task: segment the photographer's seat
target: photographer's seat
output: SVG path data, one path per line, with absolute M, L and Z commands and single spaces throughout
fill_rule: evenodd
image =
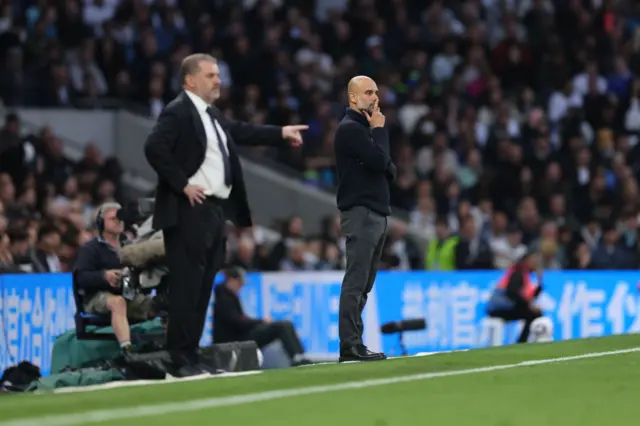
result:
M 84 311 L 84 302 L 80 290 L 77 286 L 75 279 L 72 279 L 72 283 L 74 298 L 76 306 L 76 312 L 74 316 L 76 338 L 79 340 L 116 340 L 115 333 L 104 330 L 111 327 L 111 319 L 110 314 L 98 314 L 88 313 Z M 155 341 L 164 340 L 164 334 L 160 336 L 156 334 L 131 334 L 132 342 L 141 341 Z M 133 325 L 145 322 L 145 320 L 139 321 L 130 320 L 128 324 Z M 160 313 L 155 318 L 163 318 L 166 313 Z

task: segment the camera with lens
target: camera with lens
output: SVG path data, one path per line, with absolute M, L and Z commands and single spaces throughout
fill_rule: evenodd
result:
M 155 290 L 155 300 L 159 310 L 163 310 L 166 301 L 168 289 L 167 281 L 168 275 L 168 268 L 166 264 L 163 232 L 152 228 L 154 199 L 141 199 L 135 202 L 129 203 L 117 212 L 117 216 L 125 223 L 125 228 L 133 228 L 136 235 L 134 239 L 120 248 L 119 253 L 121 261 L 124 266 L 122 273 L 122 285 L 123 295 L 126 299 L 133 298 L 139 293 L 149 294 Z M 141 221 L 144 222 L 138 226 Z
M 117 211 L 116 215 L 124 224 L 126 230 L 136 230 L 134 226 L 148 219 L 153 213 L 155 205 L 155 200 L 152 198 L 142 198 L 134 201 L 126 203 L 122 208 Z

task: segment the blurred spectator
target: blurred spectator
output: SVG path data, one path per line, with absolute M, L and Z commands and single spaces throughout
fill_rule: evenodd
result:
M 464 270 L 465 269 L 494 269 L 494 263 L 493 254 L 489 245 L 481 236 L 477 229 L 475 222 L 470 214 L 461 218 L 460 236 L 461 236 L 455 250 L 455 257 L 456 269 Z
M 7 272 L 11 270 L 14 266 L 14 262 L 13 255 L 11 251 L 11 242 L 9 236 L 5 233 L 0 233 L 0 271 Z
M 310 255 L 313 253 L 305 251 L 305 243 L 299 239 L 290 243 L 286 254 L 279 266 L 278 270 L 291 271 L 298 271 L 313 270 L 313 261 L 308 258 L 306 254 L 309 253 Z
M 594 269 L 601 269 L 612 270 L 616 269 L 620 270 L 633 269 L 634 264 L 634 260 L 630 253 L 626 252 L 618 239 L 618 233 L 615 227 L 608 223 L 603 230 L 603 236 L 601 241 L 595 250 L 592 257 L 592 262 Z
M 398 261 L 397 269 L 404 270 L 411 270 L 422 269 L 423 265 L 421 250 L 407 235 L 406 224 L 399 222 L 391 222 L 390 229 L 385 245 L 385 252 L 396 257 Z
M 46 225 L 41 226 L 38 232 L 38 240 L 35 249 L 31 255 L 31 260 L 33 264 L 33 272 L 62 272 L 62 267 L 57 253 L 60 247 L 61 241 L 59 230 L 52 225 L 44 224 Z
M 240 267 L 249 272 L 255 271 L 255 257 L 256 259 L 255 244 L 252 238 L 246 237 L 241 237 L 237 245 L 237 249 L 235 255 L 233 259 L 230 263 L 231 265 Z
M 527 252 L 527 248 L 522 242 L 522 234 L 517 226 L 512 226 L 507 229 L 506 235 L 496 238 L 494 238 L 490 245 L 494 260 L 494 264 L 497 269 L 507 269 L 514 264 Z
M 438 217 L 435 222 L 435 238 L 430 239 L 425 255 L 425 269 L 432 271 L 451 271 L 455 270 L 462 255 L 458 256 L 457 252 L 457 248 L 461 240 L 451 233 L 446 219 L 442 217 Z
M 119 0 L 66 0 L 61 3 L 0 1 L 0 96 L 6 106 L 95 108 L 108 106 L 129 107 L 153 119 L 179 90 L 178 69 L 182 57 L 199 50 L 218 57 L 224 88 L 219 107 L 225 114 L 256 122 L 309 122 L 304 150 L 247 148 L 243 153 L 262 161 L 276 161 L 298 172 L 304 183 L 332 191 L 335 184 L 332 145 L 333 132 L 345 109 L 344 83 L 356 74 L 369 74 L 379 83 L 381 108 L 386 117 L 399 174 L 392 191 L 392 202 L 432 244 L 414 249 L 391 228 L 383 262 L 393 268 L 449 269 L 456 266 L 446 252 L 483 249 L 501 269 L 514 260 L 505 254 L 506 247 L 538 246 L 549 268 L 639 266 L 637 227 L 640 168 L 640 7 L 636 2 L 535 0 L 515 2 L 460 0 L 443 1 L 365 0 L 198 2 Z M 10 113 L 0 131 L 0 230 L 14 247 L 6 225 L 26 224 L 31 240 L 51 214 L 62 239 L 59 256 L 63 267 L 72 256 L 74 243 L 85 238 L 92 205 L 122 196 L 121 171 L 116 159 L 102 159 L 96 147 L 88 144 L 84 159 L 77 164 L 63 157 L 63 141 L 45 126 L 38 135 L 20 136 L 20 118 Z M 322 241 L 304 235 L 301 220 L 293 219 L 273 248 L 249 235 L 231 249 L 230 260 L 257 269 L 331 269 L 342 263 L 343 247 L 336 223 Z M 472 256 L 464 261 L 465 267 L 489 267 L 488 257 L 482 261 Z M 426 265 L 412 253 L 417 249 L 427 251 Z M 59 219 L 68 214 L 71 225 Z

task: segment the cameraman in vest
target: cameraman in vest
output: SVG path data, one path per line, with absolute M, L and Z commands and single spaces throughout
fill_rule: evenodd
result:
M 542 272 L 539 268 L 539 259 L 535 252 L 529 251 L 520 258 L 517 263 L 508 269 L 497 285 L 487 305 L 487 313 L 490 317 L 499 318 L 505 321 L 525 320 L 524 326 L 517 342 L 525 344 L 528 340 L 532 323 L 538 318 L 542 317 L 541 309 L 532 302 L 542 291 Z M 530 275 L 535 270 L 537 271 L 538 285 L 533 284 Z

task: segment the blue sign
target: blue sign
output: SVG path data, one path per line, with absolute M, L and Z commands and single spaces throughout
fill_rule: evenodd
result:
M 409 272 L 380 272 L 363 314 L 365 344 L 373 350 L 381 350 L 392 355 L 400 355 L 398 336 L 381 335 L 379 325 L 391 321 L 414 318 L 426 318 L 428 326 L 426 330 L 404 333 L 403 340 L 409 354 L 474 348 L 514 343 L 520 331 L 521 323 L 504 324 L 501 320 L 489 319 L 485 313 L 486 304 L 497 281 L 502 273 L 497 271 L 447 273 Z M 543 311 L 554 322 L 554 340 L 561 340 L 640 332 L 640 294 L 638 290 L 640 272 L 600 272 L 568 271 L 547 273 L 544 277 L 544 291 L 536 301 Z M 262 274 L 263 315 L 275 318 L 287 318 L 293 321 L 308 351 L 314 355 L 336 357 L 338 350 L 337 317 L 342 272 L 305 273 L 272 273 Z
M 398 337 L 383 335 L 379 332 L 380 323 L 424 316 L 428 325 L 427 330 L 404 333 L 404 343 L 409 353 L 464 349 L 512 343 L 516 340 L 520 325 L 516 323 L 506 325 L 486 317 L 485 308 L 493 287 L 502 274 L 497 271 L 485 272 L 436 273 L 418 272 L 380 272 L 363 314 L 365 344 L 373 350 L 382 350 L 391 355 L 399 355 Z M 554 339 L 558 340 L 640 332 L 640 272 L 612 272 L 569 271 L 545 273 L 544 291 L 536 301 L 554 324 Z M 44 375 L 49 372 L 50 354 L 55 336 L 74 327 L 73 318 L 75 307 L 71 287 L 71 277 L 67 274 L 0 275 L 0 371 L 22 360 L 28 360 L 40 366 Z M 340 288 L 343 272 L 280 272 L 250 275 L 240 295 L 247 315 L 255 317 L 269 317 L 274 320 L 286 319 L 293 322 L 309 355 L 318 358 L 336 358 L 339 350 L 338 319 Z M 211 344 L 213 297 L 207 323 L 201 342 L 203 346 Z
M 50 357 L 55 337 L 75 327 L 74 321 L 75 305 L 71 284 L 70 274 L 34 274 L 4 275 L 0 276 L 0 291 L 2 296 L 0 300 L 0 371 L 25 359 L 41 367 L 41 371 L 49 373 Z

